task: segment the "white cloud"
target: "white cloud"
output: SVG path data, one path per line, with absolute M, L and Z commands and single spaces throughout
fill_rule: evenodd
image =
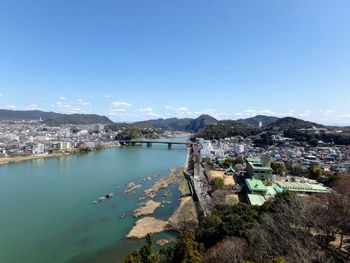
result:
M 271 116 L 278 115 L 272 111 L 268 109 L 259 110 L 253 109 L 248 109 L 242 112 L 236 113 L 235 112 L 234 116 L 245 117 L 253 117 L 257 115 L 266 115 Z
M 335 113 L 335 111 L 334 110 L 324 109 L 320 109 L 319 111 L 322 115 L 327 116 L 329 116 Z
M 152 108 L 148 107 L 149 108 L 141 108 L 139 111 L 146 113 L 148 113 L 153 112 Z
M 151 107 L 145 107 L 147 108 L 142 108 L 138 110 L 141 112 L 140 118 L 142 119 L 146 119 L 152 117 L 162 118 L 163 116 L 159 114 L 155 113 Z
M 111 97 L 111 96 L 107 94 L 106 93 L 103 97 L 107 99 Z
M 186 116 L 192 115 L 192 112 L 190 111 L 189 110 L 187 107 L 182 106 L 182 107 L 175 108 L 175 110 L 174 110 L 177 115 L 181 117 Z
M 131 104 L 126 102 L 120 101 L 122 102 L 118 101 L 113 101 L 111 105 L 111 109 L 113 110 L 124 109 L 124 110 L 129 108 L 133 105 Z
M 81 99 L 77 99 L 76 101 L 78 105 L 84 106 L 88 106 L 92 105 L 92 103 L 84 101 Z
M 339 118 L 344 119 L 350 119 L 350 113 L 348 114 L 340 115 Z
M 26 106 L 25 105 L 24 110 L 41 110 L 41 108 L 36 104 L 30 104 Z
M 59 104 L 59 108 L 61 108 L 64 112 L 71 113 L 83 113 L 82 109 L 78 106 L 77 105 L 65 104 Z
M 59 111 L 61 111 L 65 113 L 84 113 L 84 112 L 78 104 L 74 102 L 72 103 L 66 102 L 68 103 L 64 103 L 60 101 L 57 101 L 55 107 L 59 109 Z
M 13 105 L 8 105 L 3 108 L 7 109 L 16 109 L 16 106 L 12 104 Z
M 116 116 L 116 115 L 120 116 L 130 108 L 133 106 L 129 103 L 121 101 L 113 101 L 110 106 L 109 109 L 108 115 Z M 118 113 L 120 114 L 117 114 Z
M 2 95 L 4 94 L 0 93 L 0 97 L 4 96 Z
M 59 99 L 62 100 L 66 100 L 66 97 L 62 96 L 60 96 Z

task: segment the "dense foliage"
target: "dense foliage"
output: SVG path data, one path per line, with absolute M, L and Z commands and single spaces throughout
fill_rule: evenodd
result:
M 128 128 L 124 128 L 121 132 L 117 134 L 116 139 L 119 140 L 130 140 L 140 138 L 156 139 L 161 137 L 160 136 L 163 134 L 163 130 L 157 129 L 158 130 L 146 128 L 126 127 Z
M 219 121 L 216 125 L 212 125 L 206 126 L 203 130 L 199 132 L 196 136 L 197 137 L 208 139 L 216 139 L 232 137 L 237 135 L 246 137 L 252 135 L 259 133 L 259 129 L 250 127 L 244 124 L 234 121 L 230 120 L 226 120 L 224 121 Z
M 259 127 L 260 121 L 263 127 L 271 125 L 271 124 L 276 122 L 279 118 L 278 117 L 261 115 L 258 115 L 256 116 L 244 119 L 240 119 L 236 121 L 253 127 Z
M 282 175 L 283 173 L 286 169 L 284 162 L 278 161 L 273 161 L 275 162 L 271 162 L 271 167 L 274 171 L 275 174 Z
M 210 182 L 211 187 L 212 185 L 213 190 L 221 189 L 224 188 L 225 184 L 225 183 L 224 179 L 220 177 L 215 177 L 217 178 L 213 178 Z
M 211 215 L 203 219 L 199 227 L 198 232 L 198 240 L 203 243 L 206 247 L 210 247 L 223 239 L 228 236 L 235 236 L 246 237 L 249 231 L 256 223 L 258 219 L 258 213 L 256 208 L 252 206 L 242 203 L 233 206 L 221 205 L 217 206 Z
M 180 118 L 159 119 L 151 120 L 150 120 L 133 123 L 134 126 L 141 127 L 146 127 L 159 128 L 167 130 L 185 131 L 192 132 L 197 132 L 204 128 L 208 125 L 215 125 L 218 121 L 214 118 L 208 115 L 202 115 L 195 119 L 189 118 L 178 119 Z
M 270 146 L 274 144 L 271 134 L 264 132 L 266 133 L 261 134 L 260 137 L 260 138 L 254 140 L 254 145 L 257 147 L 265 147 Z
M 327 134 L 308 134 L 299 130 L 295 129 L 288 129 L 284 131 L 284 135 L 285 137 L 292 138 L 298 141 L 305 142 L 306 142 L 313 146 L 317 146 L 318 142 L 318 141 L 322 141 L 326 143 L 333 143 L 339 145 L 350 145 L 350 134 L 347 133 L 343 134 L 333 134 L 335 133 Z
M 158 253 L 153 253 L 152 235 L 146 235 L 146 244 L 140 249 L 136 250 L 132 252 L 126 257 L 122 259 L 121 263 L 202 263 L 202 254 L 199 248 L 198 244 L 195 240 L 195 236 L 193 232 L 188 230 L 184 230 L 179 236 L 176 244 L 174 248 L 170 247 L 166 248 L 162 248 Z
M 297 118 L 291 117 L 283 117 L 285 118 L 281 118 L 269 125 L 267 128 L 271 129 L 275 129 L 278 128 L 283 130 L 288 129 L 292 129 L 294 130 L 313 127 L 323 127 L 322 125 L 315 123 L 307 121 L 302 120 Z
M 230 166 L 234 168 L 237 164 L 243 164 L 243 159 L 240 157 L 236 158 L 227 158 L 222 162 L 219 164 L 219 167 L 226 169 L 230 167 Z

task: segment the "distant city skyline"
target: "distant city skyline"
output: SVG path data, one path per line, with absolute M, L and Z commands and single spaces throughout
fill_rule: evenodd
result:
M 319 0 L 301 1 L 236 1 L 182 0 L 173 2 L 157 0 L 151 1 L 53 1 L 36 0 L 25 2 L 2 0 L 0 6 L 0 109 L 27 110 L 36 109 L 66 113 L 94 113 L 107 116 L 116 122 L 175 117 L 196 117 L 201 114 L 208 114 L 218 119 L 235 119 L 251 117 L 259 114 L 279 117 L 290 116 L 326 124 L 350 126 L 350 18 L 348 14 L 350 2 L 345 0 L 325 1 Z

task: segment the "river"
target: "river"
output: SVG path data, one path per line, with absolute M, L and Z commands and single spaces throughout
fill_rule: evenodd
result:
M 186 158 L 186 147 L 174 145 L 172 149 L 168 149 L 166 145 L 153 145 L 152 147 L 140 146 L 117 148 L 82 154 L 53 158 L 34 160 L 0 166 L 0 262 L 13 263 L 24 262 L 28 263 L 87 262 L 111 263 L 116 262 L 127 253 L 143 244 L 143 241 L 125 240 L 125 236 L 134 224 L 133 211 L 141 201 L 137 199 L 143 195 L 143 190 L 152 185 L 156 179 L 144 182 L 143 179 L 152 174 L 167 175 L 169 168 L 182 166 Z M 168 198 L 174 202 L 156 210 L 155 216 L 159 218 L 167 218 L 178 205 L 179 194 L 176 186 L 171 186 L 173 196 Z M 134 193 L 128 194 L 124 193 L 126 183 L 131 182 L 143 182 L 143 186 Z M 91 202 L 97 198 L 108 193 L 115 193 L 114 198 L 95 205 Z M 185 138 L 175 138 L 169 140 L 184 141 Z M 122 213 L 126 213 L 126 217 L 120 218 Z M 161 238 L 165 233 L 156 235 Z

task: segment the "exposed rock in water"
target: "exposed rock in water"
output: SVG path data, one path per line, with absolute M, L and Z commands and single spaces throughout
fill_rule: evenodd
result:
M 154 212 L 161 204 L 160 202 L 156 202 L 152 200 L 150 200 L 143 205 L 145 206 L 135 209 L 134 214 L 135 217 L 137 217 L 145 215 L 153 214 Z
M 141 184 L 136 184 L 133 182 L 130 183 L 126 185 L 127 188 L 124 192 L 126 193 L 135 192 L 133 191 L 141 187 L 143 185 Z
M 173 243 L 176 242 L 176 238 L 170 237 L 171 238 L 166 238 L 160 239 L 156 241 L 156 244 L 160 246 L 163 246 L 169 243 Z
M 162 232 L 168 230 L 180 230 L 185 227 L 194 227 L 198 225 L 198 219 L 196 210 L 194 202 L 191 197 L 185 197 L 181 199 L 180 205 L 173 214 L 167 221 L 154 218 L 155 217 L 146 217 L 138 220 L 127 236 L 127 238 L 140 239 L 145 237 L 149 233 L 157 233 Z
M 154 198 L 159 190 L 165 188 L 179 180 L 179 177 L 175 176 L 167 176 L 160 179 L 150 188 L 146 190 L 145 191 L 146 196 L 150 198 Z
M 166 221 L 161 220 L 151 217 L 144 217 L 136 222 L 135 226 L 132 229 L 127 235 L 127 238 L 134 239 L 139 239 L 143 238 L 149 233 L 158 233 L 167 230 L 167 225 L 168 225 Z

